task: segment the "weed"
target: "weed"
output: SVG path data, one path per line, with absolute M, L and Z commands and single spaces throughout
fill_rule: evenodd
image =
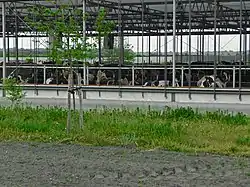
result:
M 249 117 L 240 113 L 235 115 L 220 111 L 212 112 L 200 113 L 196 110 L 181 107 L 176 109 L 167 108 L 162 111 L 154 110 L 150 108 L 146 110 L 141 109 L 129 110 L 124 107 L 121 109 L 109 109 L 105 108 L 85 111 L 85 128 L 80 130 L 77 126 L 78 122 L 78 112 L 72 110 L 72 131 L 68 135 L 65 130 L 67 114 L 67 110 L 59 107 L 50 107 L 46 108 L 42 107 L 29 107 L 20 105 L 16 107 L 0 107 L 0 140 L 30 141 L 35 142 L 76 143 L 88 145 L 114 145 L 129 146 L 134 145 L 138 147 L 148 149 L 161 148 L 165 148 L 169 150 L 193 152 L 208 152 L 239 155 L 250 155 L 250 141 L 249 134 L 250 128 L 249 121 Z
M 239 137 L 237 140 L 237 144 L 241 145 L 245 145 L 250 146 L 250 137 L 248 136 L 244 137 Z

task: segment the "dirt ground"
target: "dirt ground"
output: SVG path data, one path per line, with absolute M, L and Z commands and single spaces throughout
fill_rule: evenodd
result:
M 203 186 L 215 187 L 219 186 L 224 187 L 245 187 L 250 186 L 250 159 L 205 155 L 205 154 L 197 156 L 158 150 L 150 151 L 139 151 L 132 148 L 110 147 L 90 147 L 75 145 L 32 144 L 24 143 L 0 143 L 0 186 L 4 186 L 13 187 L 18 186 L 33 187 L 44 186 L 93 187 L 111 186 L 118 187 L 120 186 L 129 187 L 145 186 L 150 187 L 156 186 L 177 187 L 205 187 Z

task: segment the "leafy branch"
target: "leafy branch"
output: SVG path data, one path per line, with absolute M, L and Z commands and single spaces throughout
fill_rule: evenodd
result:
M 3 80 L 3 88 L 6 92 L 6 95 L 7 99 L 11 101 L 12 105 L 19 104 L 25 96 L 25 93 L 23 93 L 23 89 L 21 85 L 18 82 L 16 78 L 11 78 L 7 79 L 8 78 L 4 79 Z

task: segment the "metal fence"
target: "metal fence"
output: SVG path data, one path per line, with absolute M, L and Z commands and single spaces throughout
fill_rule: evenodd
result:
M 157 73 L 162 75 L 162 80 L 173 80 L 172 74 L 173 68 L 165 66 L 166 67 L 143 67 L 139 66 L 123 67 L 91 67 L 85 66 L 83 67 L 74 67 L 74 70 L 82 75 L 83 85 L 97 85 L 96 81 L 96 77 L 98 72 L 104 72 L 108 80 L 117 79 L 122 79 L 125 77 L 129 80 L 130 84 L 117 84 L 119 86 L 144 86 L 146 81 L 150 82 L 155 80 L 152 75 Z M 230 78 L 227 81 L 227 86 L 223 89 L 232 88 L 250 88 L 250 67 L 246 66 L 241 67 L 237 66 L 225 67 L 216 67 L 216 69 L 213 67 L 194 67 L 180 66 L 175 68 L 176 76 L 179 82 L 178 87 L 200 87 L 195 84 L 201 79 L 201 78 L 205 76 L 209 77 L 214 75 L 214 70 L 220 75 L 226 72 Z M 29 82 L 30 84 L 64 84 L 57 81 L 58 77 L 55 72 L 67 71 L 68 68 L 59 66 L 17 66 L 19 67 L 11 66 L 6 66 L 7 77 L 20 75 L 23 80 L 33 77 L 32 81 Z M 145 80 L 141 80 L 140 84 L 135 84 L 136 80 L 136 75 L 138 78 L 138 71 L 140 74 L 140 78 Z M 187 78 L 190 75 L 199 76 L 195 81 Z M 56 82 L 52 83 L 47 80 L 51 78 Z M 146 79 L 141 75 L 147 74 Z M 95 77 L 93 82 L 90 79 L 91 77 Z M 107 85 L 107 81 L 105 82 L 101 85 Z M 0 70 L 0 76 L 2 76 L 2 70 Z M 116 85 L 116 84 L 108 84 L 111 85 Z

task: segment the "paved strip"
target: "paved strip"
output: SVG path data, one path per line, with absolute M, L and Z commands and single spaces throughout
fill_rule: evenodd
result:
M 182 103 L 163 102 L 145 101 L 144 102 L 140 101 L 127 101 L 107 100 L 83 100 L 83 108 L 86 110 L 96 108 L 105 107 L 103 106 L 110 108 L 119 108 L 123 106 L 127 107 L 128 108 L 136 108 L 138 107 L 147 109 L 149 106 L 153 109 L 157 109 L 161 110 L 165 108 L 167 106 L 174 108 L 181 107 L 191 107 L 195 109 L 197 108 L 202 111 L 226 110 L 230 112 L 241 112 L 250 115 L 250 104 L 221 104 L 209 103 L 211 104 L 205 103 L 194 103 L 190 102 Z M 67 107 L 67 99 L 61 98 L 53 98 L 55 99 L 47 98 L 27 98 L 23 101 L 33 106 L 56 106 Z M 0 98 L 0 104 L 5 106 L 10 104 L 10 102 L 3 98 Z M 76 103 L 76 108 L 79 109 L 79 102 L 77 98 Z

